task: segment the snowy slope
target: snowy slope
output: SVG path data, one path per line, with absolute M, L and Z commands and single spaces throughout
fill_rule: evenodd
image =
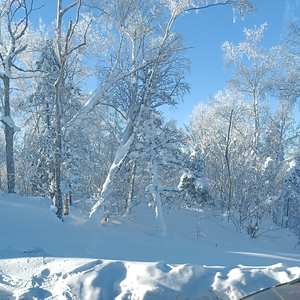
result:
M 136 207 L 132 214 L 132 220 L 111 220 L 103 225 L 90 221 L 86 222 L 73 207 L 70 217 L 66 216 L 64 222 L 59 221 L 50 207 L 50 200 L 46 198 L 23 198 L 16 195 L 0 196 L 0 299 L 145 299 L 236 299 L 263 288 L 292 280 L 300 276 L 300 253 L 295 247 L 297 240 L 289 231 L 279 230 L 268 232 L 269 237 L 261 237 L 256 240 L 249 240 L 246 234 L 236 232 L 231 223 L 213 216 L 211 212 L 200 212 L 181 209 L 165 211 L 168 237 L 157 236 L 153 210 L 146 206 Z

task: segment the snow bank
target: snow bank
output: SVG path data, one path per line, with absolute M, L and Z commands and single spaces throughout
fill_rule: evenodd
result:
M 278 264 L 266 267 L 249 267 L 241 266 L 232 269 L 213 267 L 207 267 L 187 264 L 183 265 L 173 265 L 162 262 L 152 263 L 142 263 L 123 261 L 113 261 L 70 258 L 29 257 L 1 260 L 0 265 L 1 269 L 0 276 L 0 293 L 1 299 L 49 299 L 99 299 L 103 300 L 118 299 L 129 299 L 133 300 L 144 299 L 209 299 L 213 300 L 220 299 L 237 299 L 263 288 L 292 280 L 300 276 L 300 267 L 288 268 L 282 264 Z

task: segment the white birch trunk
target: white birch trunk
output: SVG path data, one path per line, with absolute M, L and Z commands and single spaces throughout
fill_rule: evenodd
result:
M 56 213 L 59 219 L 63 219 L 63 203 L 61 189 L 61 172 L 62 154 L 61 156 L 62 150 L 61 125 L 60 99 L 60 90 L 61 85 L 59 79 L 55 86 L 55 123 L 55 142 L 54 149 L 55 147 L 54 154 L 54 184 L 55 206 L 58 208 Z
M 132 167 L 131 176 L 130 184 L 128 198 L 126 204 L 126 206 L 124 216 L 126 218 L 128 218 L 130 214 L 132 207 L 132 203 L 134 188 L 135 177 L 136 167 L 136 160 L 134 160 L 133 163 Z
M 231 131 L 233 119 L 233 115 L 234 109 L 232 109 L 231 112 L 229 123 L 227 139 L 225 153 L 225 159 L 227 167 L 228 175 L 228 206 L 227 204 L 228 219 L 228 221 L 231 215 L 232 196 L 232 190 L 231 171 L 230 161 L 229 152 L 230 141 L 231 135 Z
M 161 186 L 158 175 L 158 166 L 157 161 L 154 157 L 150 160 L 152 161 L 151 172 L 153 177 L 152 181 L 153 181 L 152 185 L 148 186 L 147 189 L 153 196 L 153 197 L 155 204 L 155 211 L 156 221 L 157 231 L 157 235 L 164 236 L 168 235 L 167 234 L 166 229 L 166 225 L 163 216 L 163 212 L 162 208 L 161 195 L 160 196 L 161 190 Z
M 62 18 L 62 0 L 58 0 L 57 5 L 57 12 L 56 35 L 56 41 L 57 53 L 59 60 L 59 74 L 57 79 L 54 85 L 55 89 L 54 101 L 55 111 L 55 115 L 54 128 L 55 132 L 54 151 L 54 195 L 55 203 L 54 203 L 57 208 L 57 212 L 56 213 L 58 218 L 61 219 L 63 218 L 63 202 L 61 190 L 61 174 L 62 152 L 62 138 L 61 131 L 62 133 L 61 122 L 61 102 L 63 87 L 63 77 L 65 62 L 62 52 L 61 46 L 62 40 L 61 34 Z
M 100 221 L 104 218 L 105 208 L 106 202 L 112 191 L 114 179 L 123 162 L 126 157 L 130 147 L 134 139 L 134 132 L 129 136 L 128 134 L 133 131 L 133 125 L 129 124 L 125 130 L 122 141 L 116 152 L 114 160 L 110 168 L 105 181 L 103 185 L 100 197 L 96 204 L 93 207 L 90 213 L 90 218 L 94 217 L 94 216 L 97 211 L 97 217 Z

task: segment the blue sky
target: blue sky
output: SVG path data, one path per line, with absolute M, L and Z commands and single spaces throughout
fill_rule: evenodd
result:
M 243 28 L 253 28 L 267 22 L 268 25 L 263 37 L 262 44 L 266 49 L 280 44 L 282 36 L 286 36 L 286 24 L 294 18 L 300 17 L 300 0 L 253 0 L 258 10 L 256 14 L 247 16 L 244 21 L 238 17 L 234 21 L 232 10 L 230 6 L 222 6 L 201 10 L 197 13 L 191 12 L 178 18 L 174 25 L 174 29 L 182 34 L 187 48 L 187 55 L 191 62 L 191 71 L 185 79 L 191 84 L 191 93 L 185 97 L 184 102 L 179 104 L 176 109 L 165 107 L 162 110 L 167 120 L 173 118 L 177 120 L 179 126 L 182 126 L 187 116 L 192 114 L 193 108 L 201 101 L 206 102 L 209 96 L 212 96 L 227 86 L 226 82 L 231 76 L 230 68 L 226 70 L 224 67 L 222 45 L 226 40 L 235 44 L 241 42 L 244 38 Z M 37 0 L 36 4 L 45 3 L 45 7 L 32 15 L 34 23 L 40 15 L 44 20 L 47 13 L 46 20 L 54 21 L 56 17 L 56 0 Z M 63 0 L 64 7 L 71 2 L 70 0 Z
M 262 44 L 266 49 L 280 44 L 282 36 L 286 36 L 286 23 L 297 17 L 300 17 L 300 0 L 253 0 L 258 9 L 256 14 L 247 16 L 244 21 L 239 18 L 233 23 L 233 14 L 231 8 L 222 6 L 199 11 L 199 13 L 192 12 L 177 19 L 174 28 L 182 34 L 185 40 L 186 47 L 192 47 L 186 52 L 191 62 L 191 73 L 185 78 L 191 85 L 191 93 L 185 97 L 184 103 L 179 104 L 175 110 L 167 108 L 163 109 L 164 114 L 167 120 L 171 118 L 178 120 L 178 125 L 182 126 L 187 116 L 192 114 L 193 108 L 201 101 L 206 102 L 209 96 L 215 94 L 226 87 L 226 82 L 231 76 L 230 68 L 226 70 L 224 67 L 222 45 L 226 40 L 235 44 L 241 42 L 244 38 L 243 28 L 253 28 L 267 22 L 267 29 L 264 33 Z

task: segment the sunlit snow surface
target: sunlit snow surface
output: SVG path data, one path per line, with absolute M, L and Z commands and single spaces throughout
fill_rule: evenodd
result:
M 0 197 L 0 299 L 143 299 L 236 299 L 261 289 L 300 277 L 300 251 L 295 247 L 297 240 L 289 231 L 279 230 L 269 232 L 255 240 L 249 240 L 246 234 L 236 232 L 232 224 L 218 217 L 213 217 L 211 212 L 200 212 L 181 209 L 164 211 L 168 234 L 167 238 L 156 235 L 154 212 L 145 205 L 134 209 L 131 220 L 110 220 L 102 225 L 94 220 L 86 222 L 74 208 L 69 216 L 62 222 L 57 219 L 53 211 L 49 208 L 51 204 L 47 198 L 24 198 L 14 195 Z

